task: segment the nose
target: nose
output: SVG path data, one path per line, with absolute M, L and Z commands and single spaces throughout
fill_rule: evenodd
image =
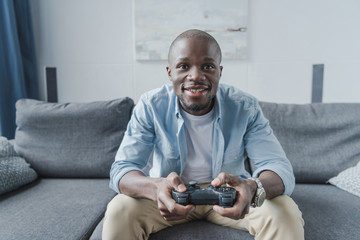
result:
M 195 81 L 200 80 L 200 79 L 202 75 L 201 70 L 196 67 L 194 67 L 190 69 L 188 73 L 187 78 L 189 80 Z

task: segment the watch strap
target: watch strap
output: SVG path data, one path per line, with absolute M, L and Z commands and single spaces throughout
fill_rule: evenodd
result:
M 253 199 L 251 205 L 253 207 L 259 207 L 262 205 L 259 205 L 259 198 L 262 193 L 265 193 L 265 191 L 260 180 L 257 178 L 256 178 L 250 177 L 252 178 L 248 178 L 254 181 L 257 185 L 257 187 L 254 198 Z

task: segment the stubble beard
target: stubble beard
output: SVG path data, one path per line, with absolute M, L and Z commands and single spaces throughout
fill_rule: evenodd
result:
M 199 112 L 209 107 L 212 103 L 215 98 L 215 96 L 209 96 L 206 103 L 202 104 L 198 104 L 194 103 L 189 105 L 186 103 L 184 98 L 181 94 L 179 97 L 178 95 L 179 101 L 180 99 L 181 104 L 184 108 L 190 112 Z

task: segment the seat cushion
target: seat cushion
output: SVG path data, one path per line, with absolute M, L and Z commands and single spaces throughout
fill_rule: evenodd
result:
M 305 239 L 327 240 L 350 239 L 358 239 L 360 235 L 359 221 L 360 217 L 360 198 L 334 186 L 326 184 L 297 184 L 292 197 L 299 207 L 302 212 L 305 223 Z
M 182 224 L 173 227 L 167 228 L 154 234 L 150 234 L 149 240 L 165 240 L 169 239 L 173 240 L 194 239 L 202 239 L 217 240 L 221 239 L 232 240 L 239 240 L 237 239 L 246 240 L 252 240 L 255 238 L 247 232 L 227 227 L 220 226 L 212 223 L 202 220 L 200 221 L 195 221 Z
M 195 221 L 178 225 L 170 228 L 165 229 L 154 234 L 150 234 L 149 240 L 167 240 L 200 239 L 208 239 L 219 240 L 217 239 L 236 240 L 240 239 L 243 240 L 252 240 L 255 238 L 247 232 L 234 229 L 217 225 L 203 220 L 198 220 L 200 221 Z M 101 221 L 95 230 L 89 240 L 101 240 L 102 227 L 103 221 Z
M 16 191 L 7 194 L 0 197 L 0 239 L 12 240 L 16 240 L 20 239 L 24 240 L 43 239 L 51 240 L 66 239 L 88 239 L 94 229 L 103 216 L 108 202 L 115 196 L 115 192 L 108 187 L 109 179 L 40 179 Z

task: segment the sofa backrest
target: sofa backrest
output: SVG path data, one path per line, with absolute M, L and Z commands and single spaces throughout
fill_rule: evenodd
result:
M 269 120 L 274 133 L 280 142 L 293 166 L 297 183 L 324 183 L 332 177 L 336 176 L 340 172 L 348 167 L 355 166 L 360 159 L 360 103 L 327 103 L 305 104 L 301 105 L 295 104 L 279 104 L 264 102 L 260 102 L 264 114 Z
M 25 99 L 19 100 L 16 104 L 16 122 L 17 126 L 14 145 L 16 152 L 26 159 L 40 176 L 45 177 L 109 177 L 109 173 L 111 165 L 114 161 L 117 150 L 121 142 L 129 120 L 134 103 L 132 99 L 128 98 L 123 98 L 110 101 L 103 101 L 87 103 L 49 103 L 35 100 Z

